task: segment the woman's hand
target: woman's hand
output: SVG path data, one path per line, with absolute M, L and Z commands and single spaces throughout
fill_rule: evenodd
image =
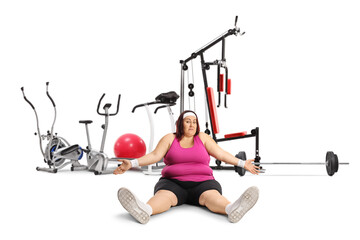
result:
M 131 160 L 127 160 L 123 159 L 125 160 L 117 160 L 123 163 L 117 168 L 115 169 L 117 170 L 114 170 L 113 174 L 117 175 L 118 174 L 122 174 L 128 170 L 132 167 L 132 165 L 130 161 Z
M 254 165 L 253 162 L 256 160 L 254 159 L 249 159 L 245 161 L 244 169 L 245 167 L 245 169 L 253 174 L 254 174 L 258 175 L 259 171 L 259 167 Z

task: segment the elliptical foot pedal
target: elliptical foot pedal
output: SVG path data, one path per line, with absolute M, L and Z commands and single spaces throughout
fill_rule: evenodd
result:
M 70 146 L 60 152 L 60 155 L 63 156 L 73 152 L 79 149 L 79 145 L 75 144 L 75 145 Z

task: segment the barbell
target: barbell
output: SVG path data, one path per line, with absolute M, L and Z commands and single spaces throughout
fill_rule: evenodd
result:
M 326 167 L 327 172 L 329 176 L 333 176 L 338 170 L 340 164 L 343 165 L 350 165 L 348 164 L 350 163 L 346 162 L 341 163 L 338 161 L 338 157 L 334 152 L 330 151 L 329 150 L 326 154 L 325 162 L 254 162 L 254 165 L 259 166 L 261 170 L 261 165 L 325 165 Z M 235 170 L 240 176 L 244 176 L 246 171 L 244 168 L 238 167 L 236 165 Z M 246 153 L 242 151 L 237 154 L 234 156 L 242 160 L 246 160 Z

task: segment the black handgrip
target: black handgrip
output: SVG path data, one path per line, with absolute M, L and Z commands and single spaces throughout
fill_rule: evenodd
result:
M 117 105 L 117 109 L 115 113 L 109 114 L 107 115 L 110 116 L 114 116 L 118 114 L 120 103 L 121 94 L 119 94 L 118 97 Z M 101 97 L 98 103 L 97 110 L 97 112 L 99 115 L 106 116 L 106 114 L 100 113 L 99 109 L 100 109 L 101 102 L 105 95 L 105 92 Z
M 236 16 L 235 21 L 235 28 L 237 26 L 238 16 Z
M 147 105 L 159 104 L 163 104 L 162 103 L 161 101 L 152 101 L 154 102 L 150 102 L 142 104 L 137 105 L 132 109 L 132 113 L 134 113 L 136 109 L 136 108 L 141 107 L 143 107 Z
M 23 96 L 26 102 L 28 102 L 31 107 L 35 110 L 35 108 L 31 102 L 27 99 L 24 93 L 24 87 L 21 87 L 21 90 L 23 94 Z
M 176 105 L 176 103 L 169 103 L 171 104 L 166 104 L 158 107 L 155 109 L 154 114 L 156 114 L 159 109 L 165 108 L 169 106 L 170 107 Z
M 47 95 L 51 101 L 54 107 L 56 107 L 56 106 L 48 91 L 48 88 L 49 82 L 46 82 L 46 91 Z
M 134 106 L 134 108 L 132 109 L 132 113 L 134 113 L 136 109 L 136 108 L 141 107 L 147 105 L 145 104 L 141 104 Z
M 115 113 L 109 114 L 110 116 L 114 116 L 118 114 L 119 110 L 120 102 L 121 94 L 119 94 L 118 97 L 117 105 L 117 109 Z
M 106 114 L 101 114 L 99 111 L 100 106 L 101 102 L 105 95 L 105 92 L 101 97 L 98 103 L 97 109 L 97 113 L 100 115 L 104 115 Z

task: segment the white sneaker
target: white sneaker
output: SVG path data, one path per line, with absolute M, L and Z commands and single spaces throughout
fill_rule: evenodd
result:
M 129 190 L 125 188 L 120 188 L 118 191 L 118 198 L 123 207 L 138 221 L 143 224 L 147 223 L 148 222 L 150 218 L 150 214 L 147 213 L 145 204 L 136 198 L 136 196 Z
M 239 221 L 256 203 L 258 199 L 259 195 L 259 189 L 254 186 L 249 188 L 241 195 L 239 199 L 234 202 L 231 207 L 228 216 L 228 220 L 233 223 L 235 223 Z

